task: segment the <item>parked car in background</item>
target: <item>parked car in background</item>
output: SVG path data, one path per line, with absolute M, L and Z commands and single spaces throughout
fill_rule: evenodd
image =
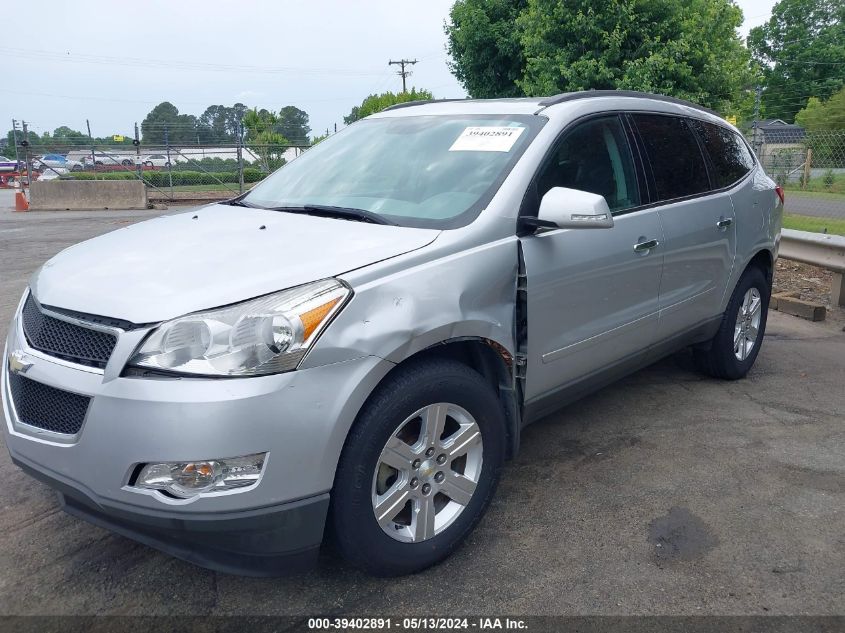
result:
M 518 452 L 522 428 L 582 396 L 688 346 L 701 372 L 730 381 L 748 374 L 763 344 L 783 212 L 783 191 L 768 177 L 739 131 L 715 114 L 691 103 L 637 93 L 598 90 L 537 98 L 402 104 L 357 122 L 318 144 L 237 199 L 123 228 L 60 252 L 34 274 L 14 313 L 0 370 L 5 444 L 15 464 L 57 490 L 65 511 L 201 565 L 225 571 L 267 575 L 315 560 L 326 531 L 341 555 L 372 574 L 390 576 L 418 572 L 450 555 L 478 523 L 494 494 L 504 461 Z M 561 507 L 532 515 L 559 539 Z M 672 425 L 676 411 L 651 411 Z M 596 512 L 625 511 L 597 503 Z
M 66 157 L 59 154 L 48 154 L 33 160 L 33 168 L 39 171 L 48 171 L 51 169 L 64 169 L 70 171 L 81 171 L 84 167 L 81 162 L 67 159 Z
M 8 158 L 4 156 L 0 156 L 0 172 L 13 172 L 18 171 L 18 161 Z
M 150 167 L 167 167 L 171 165 L 171 163 L 166 155 L 162 154 L 152 154 L 145 156 L 142 160 L 143 165 Z
M 114 153 L 95 152 L 93 158 L 90 154 L 85 156 L 82 162 L 86 167 L 99 166 L 113 166 L 117 165 L 124 166 L 130 166 L 134 165 L 134 156 Z
M 39 181 L 44 181 L 56 179 L 59 179 L 67 175 L 69 172 L 67 169 L 59 167 L 50 167 L 41 172 L 38 178 Z

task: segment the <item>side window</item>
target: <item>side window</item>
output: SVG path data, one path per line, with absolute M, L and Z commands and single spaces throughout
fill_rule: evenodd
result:
M 590 120 L 578 125 L 566 134 L 557 144 L 549 161 L 540 170 L 537 180 L 538 201 L 552 187 L 566 187 L 603 195 L 611 211 L 617 211 L 636 206 L 641 203 L 630 147 L 624 129 L 618 116 L 614 115 Z
M 746 144 L 733 131 L 718 125 L 691 119 L 690 123 L 700 138 L 713 166 L 714 174 L 714 188 L 721 188 L 729 186 L 735 183 L 747 174 L 754 167 L 754 161 Z
M 705 192 L 710 188 L 707 170 L 701 150 L 692 130 L 683 119 L 673 116 L 642 114 L 635 114 L 633 117 L 641 136 L 646 154 L 650 163 L 656 188 L 657 199 L 661 201 L 670 200 Z

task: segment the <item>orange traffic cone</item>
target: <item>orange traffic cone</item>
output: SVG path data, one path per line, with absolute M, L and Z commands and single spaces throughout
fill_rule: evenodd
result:
M 15 211 L 27 211 L 29 208 L 29 204 L 26 197 L 25 193 L 22 191 L 20 191 L 15 193 Z

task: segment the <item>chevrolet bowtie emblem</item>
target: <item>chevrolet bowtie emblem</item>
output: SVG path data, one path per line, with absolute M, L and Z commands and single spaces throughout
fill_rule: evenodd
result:
M 8 359 L 9 369 L 12 373 L 23 374 L 27 372 L 33 364 L 22 351 L 15 351 L 10 354 Z

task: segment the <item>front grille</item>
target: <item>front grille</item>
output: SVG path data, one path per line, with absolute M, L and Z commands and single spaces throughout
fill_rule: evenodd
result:
M 80 431 L 90 402 L 89 397 L 64 391 L 29 379 L 19 374 L 9 372 L 9 381 L 13 404 L 19 420 L 25 424 L 52 432 L 73 435 Z
M 104 368 L 118 340 L 114 335 L 78 325 L 43 314 L 30 294 L 26 301 L 21 315 L 24 333 L 28 343 L 32 348 L 62 359 L 89 366 Z

